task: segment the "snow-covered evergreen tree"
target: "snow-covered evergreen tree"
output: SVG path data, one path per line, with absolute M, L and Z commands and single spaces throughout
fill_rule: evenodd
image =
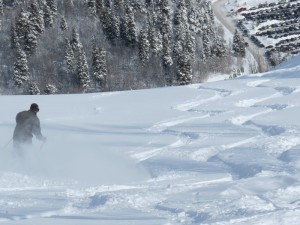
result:
M 53 26 L 54 20 L 53 15 L 49 6 L 47 5 L 45 5 L 43 10 L 44 14 L 44 24 L 46 28 L 49 28 Z
M 16 60 L 14 66 L 14 74 L 13 79 L 16 86 L 19 87 L 23 86 L 29 79 L 30 74 L 29 73 L 28 63 L 26 55 L 24 51 L 19 47 L 18 47 L 17 51 Z
M 206 13 L 209 17 L 212 22 L 214 21 L 214 14 L 212 8 L 211 1 L 205 0 L 204 4 L 204 8 L 206 12 Z
M 219 38 L 216 38 L 212 51 L 213 55 L 218 57 L 221 58 L 226 56 L 226 50 L 225 41 Z
M 139 57 L 143 66 L 144 66 L 149 62 L 150 54 L 150 45 L 148 37 L 148 27 L 146 26 L 145 28 L 140 31 L 139 40 L 139 46 L 138 44 L 139 50 Z
M 126 22 L 124 18 L 120 18 L 120 38 L 123 43 L 127 44 L 127 30 L 128 30 Z
M 15 27 L 18 38 L 21 43 L 22 40 L 22 43 L 25 39 L 30 29 L 31 29 L 30 24 L 29 16 L 30 14 L 22 9 L 20 13 L 18 15 L 15 22 Z
M 52 15 L 56 15 L 57 13 L 57 9 L 56 0 L 46 0 L 46 3 L 49 7 Z
M 64 32 L 68 30 L 68 26 L 66 21 L 64 17 L 62 15 L 60 23 L 60 29 Z
M 38 86 L 34 81 L 33 83 L 31 83 L 30 82 L 28 91 L 30 95 L 39 95 L 40 94 L 40 90 Z
M 211 57 L 211 49 L 210 42 L 209 38 L 207 34 L 203 34 L 202 40 L 203 44 L 203 54 L 204 54 L 206 59 L 209 59 L 207 58 Z
M 233 42 L 232 49 L 235 55 L 239 57 L 245 57 L 246 51 L 245 41 L 244 41 L 243 37 L 241 37 L 237 30 L 236 30 L 233 37 Z
M 163 46 L 162 43 L 162 36 L 159 30 L 158 30 L 153 26 L 152 26 L 149 31 L 149 36 L 150 48 L 151 52 L 155 55 L 160 55 L 162 51 Z
M 80 87 L 84 92 L 87 91 L 90 86 L 90 77 L 89 72 L 88 65 L 85 53 L 83 49 L 81 47 L 79 50 L 77 61 L 77 70 L 79 85 Z
M 177 64 L 177 82 L 181 85 L 183 85 L 190 84 L 192 80 L 192 74 L 191 61 L 189 58 L 188 54 L 183 54 L 179 56 Z
M 75 65 L 74 67 L 75 58 L 74 53 L 69 40 L 66 38 L 65 37 L 65 42 L 64 59 L 64 65 L 66 66 L 68 73 L 70 73 L 74 72 L 75 68 L 74 69 Z
M 200 33 L 201 29 L 200 30 L 199 18 L 199 14 L 198 16 L 199 12 L 194 8 L 191 8 L 188 13 L 188 20 L 189 28 L 192 32 L 197 34 Z
M 172 47 L 172 38 L 171 31 L 172 33 L 171 20 L 171 15 L 168 0 L 161 0 L 159 4 L 160 4 L 161 9 L 161 13 L 160 17 L 161 25 L 162 43 L 163 47 L 162 51 L 163 57 L 163 65 L 166 67 L 168 67 L 172 65 L 173 64 L 173 60 L 171 55 Z
M 96 84 L 100 85 L 103 89 L 104 88 L 105 82 L 107 75 L 107 67 L 106 56 L 106 52 L 100 49 L 101 48 L 94 47 L 93 52 L 93 65 L 92 63 L 93 69 L 93 76 L 96 82 Z
M 27 35 L 26 35 L 24 43 L 24 49 L 27 54 L 27 55 L 31 55 L 36 51 L 37 45 L 37 38 L 33 31 L 32 32 L 32 28 Z
M 147 19 L 147 25 L 149 28 L 149 32 L 148 37 L 150 45 L 150 49 L 151 53 L 155 56 L 161 55 L 162 49 L 162 36 L 160 31 L 158 28 L 158 18 L 154 10 L 150 10 L 150 12 L 148 12 Z M 151 3 L 152 5 L 152 0 Z
M 107 37 L 113 45 L 114 43 L 115 45 L 116 40 L 120 35 L 120 26 L 119 21 L 116 16 L 110 8 L 105 7 L 102 11 L 102 22 L 103 30 Z
M 195 57 L 196 47 L 196 42 L 195 37 L 192 31 L 188 30 L 187 32 L 186 30 L 186 37 L 185 44 L 186 54 L 188 54 L 188 57 L 193 61 Z
M 39 36 L 44 30 L 44 20 L 42 10 L 41 11 L 38 3 L 37 0 L 31 0 L 31 2 L 29 6 L 29 13 L 30 13 L 29 17 L 30 23 L 32 27 L 33 34 L 36 36 Z
M 177 58 L 182 54 L 186 40 L 186 33 L 188 29 L 187 9 L 186 5 L 185 0 L 179 0 L 179 2 L 176 9 L 174 19 L 174 40 L 175 38 L 174 45 L 174 50 L 173 48 L 174 57 Z
M 72 31 L 70 43 L 72 47 L 73 51 L 79 51 L 80 48 L 82 48 L 82 45 L 79 38 L 79 34 L 74 26 L 72 29 Z
M 54 94 L 58 92 L 58 90 L 55 85 L 51 84 L 47 84 L 44 91 L 46 94 Z
M 126 36 L 127 40 L 127 43 L 132 46 L 133 44 L 134 46 L 137 41 L 137 37 L 136 32 L 137 34 L 133 9 L 131 6 L 128 6 L 126 10 L 125 21 L 125 23 L 127 28 L 127 32 Z

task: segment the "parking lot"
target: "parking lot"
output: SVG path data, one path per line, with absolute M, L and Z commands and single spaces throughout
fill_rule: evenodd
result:
M 247 37 L 259 48 L 265 48 L 266 52 L 266 57 L 271 61 L 271 65 L 276 64 L 276 62 L 272 62 L 272 54 L 279 54 L 284 57 L 300 53 L 300 0 L 292 0 L 287 2 L 283 1 L 278 3 L 260 4 L 256 7 L 252 7 L 248 9 L 244 8 L 240 8 L 235 11 L 235 15 L 237 15 L 239 19 L 237 20 L 236 25 L 242 34 Z

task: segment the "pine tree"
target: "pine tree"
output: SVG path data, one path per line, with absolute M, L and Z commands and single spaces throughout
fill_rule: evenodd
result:
M 144 66 L 149 62 L 150 52 L 150 44 L 148 38 L 148 27 L 146 26 L 145 28 L 141 30 L 139 37 L 139 46 L 138 44 L 139 50 L 139 57 L 141 61 L 143 66 Z
M 23 8 L 20 13 L 18 15 L 15 22 L 15 28 L 19 42 L 20 42 L 24 41 L 26 36 L 27 36 L 28 32 L 31 28 L 30 26 L 29 13 L 24 11 Z
M 188 54 L 183 54 L 178 58 L 177 67 L 177 80 L 180 85 L 183 85 L 190 84 L 192 80 L 192 72 L 191 61 L 188 56 Z
M 173 52 L 174 53 L 174 57 L 177 58 L 182 54 L 186 40 L 186 33 L 188 29 L 187 9 L 186 6 L 185 0 L 179 0 L 179 2 L 176 9 L 174 20 L 174 32 L 175 40 Z
M 19 87 L 23 86 L 29 79 L 30 74 L 29 73 L 28 63 L 27 60 L 25 52 L 19 47 L 18 46 L 17 52 L 16 61 L 14 65 L 14 74 L 13 79 L 16 86 Z
M 53 16 L 53 15 L 51 11 L 49 6 L 47 5 L 45 5 L 44 8 L 44 24 L 46 28 L 49 28 L 53 26 L 53 21 L 54 23 Z
M 128 29 L 125 19 L 121 18 L 120 19 L 120 38 L 122 42 L 126 45 L 128 44 L 127 41 L 128 43 L 127 39 L 127 35 Z
M 200 28 L 199 13 L 195 8 L 191 8 L 188 13 L 188 22 L 190 31 L 192 31 L 194 33 L 200 33 Z
M 58 90 L 55 85 L 51 84 L 47 84 L 44 91 L 45 93 L 51 95 L 49 94 L 54 94 L 58 92 Z
M 107 67 L 106 56 L 106 52 L 96 47 L 94 47 L 93 54 L 93 62 L 92 67 L 93 65 L 93 76 L 97 84 L 98 84 L 104 88 L 105 82 L 107 75 Z
M 211 57 L 211 50 L 209 38 L 207 34 L 203 34 L 202 40 L 203 44 L 203 54 L 204 54 L 206 59 L 210 57 Z
M 168 0 L 162 0 L 160 1 L 161 13 L 160 18 L 162 39 L 162 43 L 163 47 L 162 51 L 163 57 L 163 63 L 164 67 L 170 67 L 173 63 L 172 57 L 171 55 L 172 43 L 171 39 L 172 37 L 171 33 L 172 29 L 170 21 L 171 19 L 170 9 L 168 4 Z
M 184 48 L 186 49 L 186 52 L 191 60 L 193 61 L 194 57 L 195 59 L 196 46 L 196 42 L 195 37 L 191 31 L 189 29 L 186 33 L 186 39 Z
M 29 13 L 30 13 L 29 17 L 30 23 L 32 27 L 33 32 L 35 36 L 39 36 L 44 30 L 44 20 L 42 12 L 39 7 L 39 5 L 37 1 L 35 0 L 31 0 L 31 2 L 29 8 Z
M 161 55 L 162 49 L 162 36 L 160 31 L 158 28 L 158 18 L 155 13 L 154 10 L 150 10 L 150 11 L 147 16 L 147 24 L 149 28 L 149 35 L 148 33 L 149 39 L 151 53 L 155 56 L 157 56 Z M 153 4 L 152 2 L 151 4 Z
M 212 8 L 211 1 L 205 1 L 205 10 L 207 14 L 212 22 L 214 21 L 214 14 Z
M 49 7 L 52 15 L 56 15 L 57 11 L 57 6 L 55 0 L 46 0 L 46 3 Z
M 233 44 L 232 48 L 234 52 L 234 54 L 238 57 L 245 57 L 246 51 L 245 47 L 246 48 L 244 39 L 240 36 L 237 30 L 236 30 L 233 37 Z
M 64 17 L 62 15 L 60 25 L 60 29 L 64 32 L 68 30 L 68 26 L 66 21 Z
M 134 16 L 133 8 L 129 6 L 128 6 L 126 10 L 125 21 L 125 23 L 127 27 L 127 33 L 126 35 L 127 43 L 132 46 L 133 44 L 134 46 L 137 40 L 136 33 L 136 26 Z
M 72 47 L 73 51 L 79 51 L 80 48 L 82 48 L 82 45 L 79 39 L 79 34 L 76 29 L 77 28 L 72 28 L 72 34 L 70 43 Z
M 114 13 L 111 13 L 110 30 L 109 35 L 110 33 L 109 38 L 114 45 L 116 39 L 120 37 L 120 24 L 118 19 Z
M 69 40 L 66 38 L 65 37 L 65 42 L 64 59 L 64 65 L 66 66 L 68 74 L 69 73 L 73 73 L 75 69 L 74 66 L 75 68 L 74 64 L 75 60 L 74 53 Z
M 235 54 L 238 54 L 240 50 L 239 48 L 240 46 L 240 37 L 237 30 L 236 29 L 233 37 L 233 43 L 232 48 Z
M 105 34 L 112 44 L 115 44 L 116 39 L 120 36 L 120 26 L 119 22 L 117 18 L 114 14 L 112 10 L 109 8 L 104 8 L 102 12 L 102 18 L 103 30 Z
M 90 85 L 90 79 L 88 65 L 86 58 L 85 52 L 84 52 L 82 48 L 80 49 L 79 50 L 77 62 L 77 69 L 79 85 L 80 87 L 84 92 L 87 91 Z
M 226 50 L 225 41 L 220 39 L 221 38 L 216 38 L 213 49 L 212 48 L 213 55 L 217 56 L 217 57 L 221 58 L 226 56 Z
M 162 48 L 162 36 L 159 30 L 157 30 L 154 26 L 151 26 L 150 30 L 149 28 L 149 37 L 150 49 L 154 55 L 158 55 L 161 54 Z
M 39 95 L 40 93 L 40 89 L 39 89 L 37 84 L 35 83 L 30 83 L 29 86 L 29 90 L 28 91 L 30 95 Z
M 35 34 L 34 34 L 32 30 L 31 29 L 27 35 L 26 34 L 24 45 L 24 49 L 28 56 L 33 54 L 36 50 L 37 46 L 37 38 Z

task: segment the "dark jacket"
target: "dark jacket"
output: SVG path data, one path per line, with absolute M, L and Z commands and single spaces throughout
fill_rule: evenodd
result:
M 13 136 L 13 141 L 16 143 L 26 143 L 30 144 L 32 141 L 33 133 L 37 138 L 37 139 L 41 140 L 43 139 L 43 135 L 41 134 L 40 121 L 35 112 L 28 110 L 29 111 L 25 111 L 19 112 L 16 116 L 16 125 Z

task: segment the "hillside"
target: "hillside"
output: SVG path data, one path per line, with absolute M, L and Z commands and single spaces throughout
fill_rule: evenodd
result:
M 233 56 L 230 46 L 225 43 L 223 29 L 215 23 L 210 1 L 187 0 L 165 0 L 161 1 L 127 0 L 118 1 L 114 0 L 32 0 L 28 1 L 12 0 L 0 1 L 1 32 L 0 37 L 1 42 L 0 49 L 0 87 L 2 93 L 11 94 L 43 94 L 97 92 L 138 89 L 189 84 L 205 81 L 210 74 L 219 73 L 230 74 Z

